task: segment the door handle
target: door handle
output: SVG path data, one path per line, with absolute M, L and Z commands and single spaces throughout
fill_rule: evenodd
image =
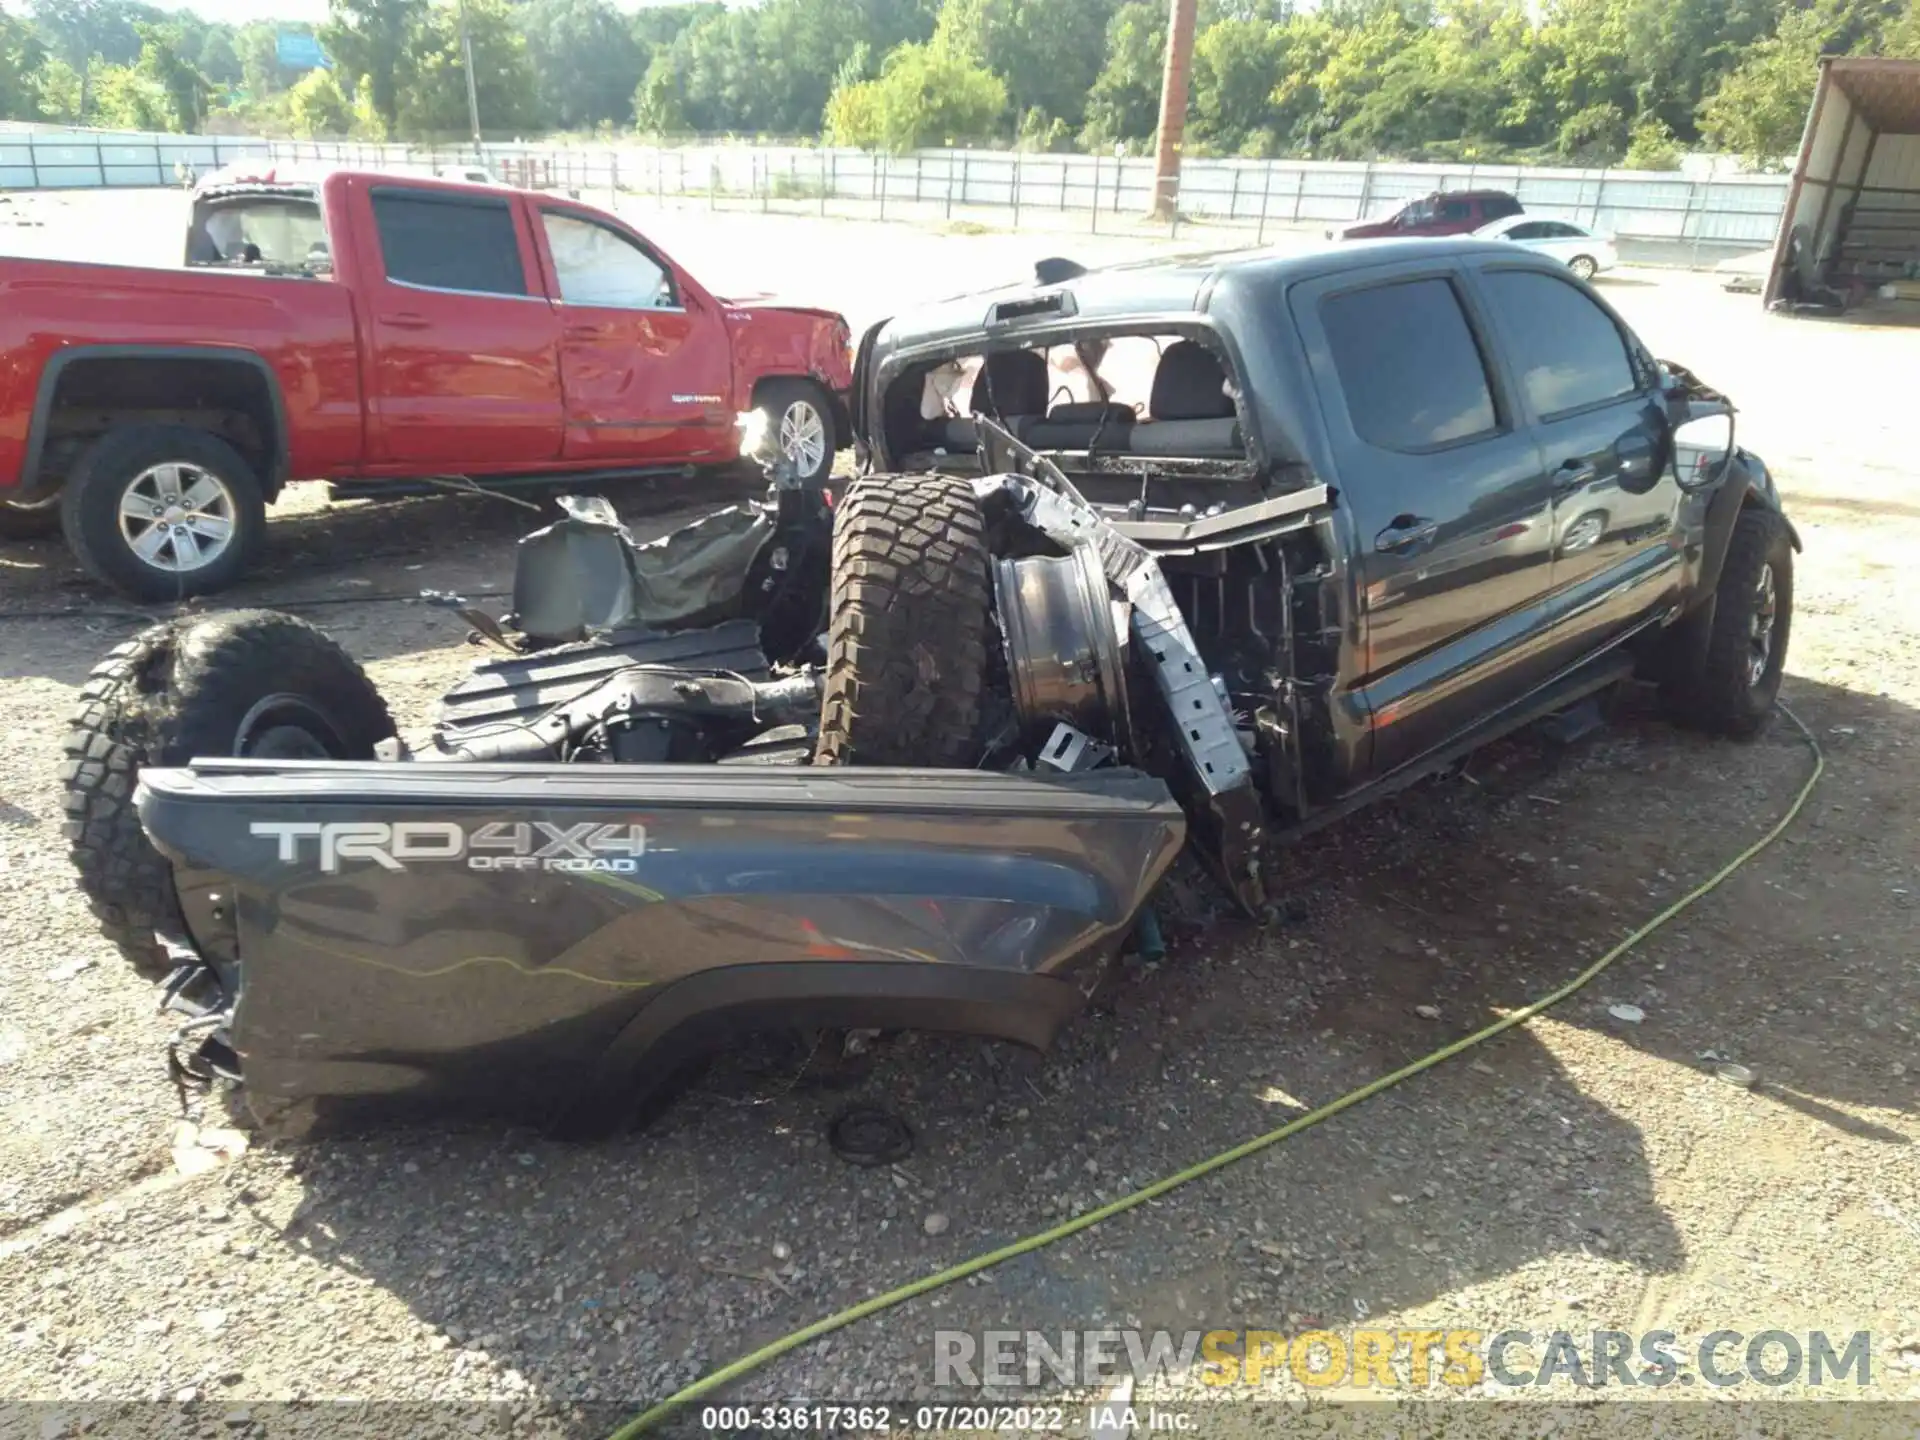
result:
M 565 339 L 601 339 L 610 333 L 610 326 L 595 324 L 575 324 L 565 327 Z
M 419 331 L 428 329 L 432 323 L 426 316 L 411 312 L 389 313 L 383 317 L 383 324 L 394 329 Z
M 1398 516 L 1375 537 L 1375 550 L 1381 553 L 1406 553 L 1434 539 L 1438 535 L 1439 525 L 1433 520 L 1408 514 Z
M 1568 459 L 1554 472 L 1553 483 L 1557 489 L 1570 489 L 1585 485 L 1598 478 L 1598 467 L 1591 462 L 1581 459 Z

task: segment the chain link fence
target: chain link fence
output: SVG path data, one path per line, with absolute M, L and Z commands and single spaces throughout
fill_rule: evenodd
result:
M 653 198 L 656 204 L 856 218 L 938 220 L 963 226 L 1110 233 L 1222 230 L 1222 243 L 1262 243 L 1270 232 L 1315 232 L 1391 213 L 1406 201 L 1439 190 L 1508 190 L 1530 211 L 1614 234 L 1629 262 L 1703 265 L 1772 245 L 1784 204 L 1788 178 L 1774 175 L 1691 176 L 1679 173 L 1502 166 L 1191 159 L 1183 166 L 1177 216 L 1169 222 L 1146 219 L 1153 197 L 1153 162 L 1146 158 L 935 149 L 899 156 L 819 147 L 716 144 L 585 146 L 486 144 L 479 158 L 499 180 L 532 188 Z M 199 174 L 242 161 L 430 172 L 475 163 L 475 150 L 356 143 L 68 131 L 0 127 L 0 189 L 148 187 L 178 183 L 183 168 Z

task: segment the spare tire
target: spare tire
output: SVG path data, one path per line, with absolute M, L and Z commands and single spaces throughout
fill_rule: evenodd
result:
M 861 477 L 852 483 L 837 506 L 832 552 L 830 622 L 817 763 L 887 766 L 967 767 L 978 759 L 991 616 L 989 557 L 980 510 L 970 481 L 963 477 L 929 474 Z
M 375 743 L 395 732 L 388 710 L 361 668 L 332 638 L 295 616 L 264 610 L 244 610 L 157 624 L 117 647 L 95 668 L 85 685 L 64 747 L 65 833 L 81 887 L 104 934 L 139 974 L 164 976 L 169 963 L 153 932 L 182 928 L 169 865 L 148 842 L 132 803 L 137 772 L 146 765 L 182 765 L 197 757 L 238 756 L 271 759 L 371 759 Z

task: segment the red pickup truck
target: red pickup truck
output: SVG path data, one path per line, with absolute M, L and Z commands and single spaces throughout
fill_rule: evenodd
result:
M 739 457 L 738 413 L 763 410 L 805 479 L 824 478 L 848 432 L 849 330 L 833 312 L 729 302 L 713 294 L 617 217 L 561 196 L 390 175 L 337 172 L 308 185 L 265 178 L 205 188 L 195 196 L 184 270 L 0 258 L 0 539 L 63 532 L 83 568 L 136 599 L 171 599 L 218 590 L 243 572 L 264 539 L 265 507 L 291 479 L 331 479 L 345 495 L 459 478 L 487 485 L 602 478 L 728 463 Z

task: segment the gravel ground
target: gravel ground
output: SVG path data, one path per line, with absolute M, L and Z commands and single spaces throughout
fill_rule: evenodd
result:
M 819 1315 L 1030 1232 L 1268 1129 L 1549 990 L 1768 828 L 1808 774 L 1807 748 L 1784 722 L 1750 747 L 1683 736 L 1629 702 L 1597 737 L 1565 746 L 1524 736 L 1286 853 L 1277 867 L 1287 918 L 1264 931 L 1182 904 L 1164 962 L 1131 965 L 1050 1055 L 912 1035 L 851 1061 L 743 1047 L 645 1133 L 584 1147 L 496 1129 L 415 1129 L 231 1154 L 179 1124 L 151 999 L 93 932 L 60 850 L 56 752 L 74 693 L 93 662 L 143 616 L 83 582 L 56 544 L 0 550 L 0 962 L 11 999 L 0 1029 L 0 1397 L 57 1402 L 196 1398 L 234 1434 L 284 1400 L 489 1401 L 452 1428 L 594 1434 L 612 1408 L 650 1400 Z M 1625 274 L 1608 291 L 1650 341 L 1742 402 L 1741 437 L 1772 462 L 1806 544 L 1786 698 L 1828 752 L 1827 778 L 1782 842 L 1552 1015 L 1175 1196 L 796 1352 L 738 1389 L 740 1396 L 896 1399 L 931 1396 L 935 1329 L 1432 1327 L 1874 1332 L 1872 1398 L 1920 1400 L 1920 1188 L 1915 904 L 1920 892 L 1920 592 L 1903 582 L 1920 533 L 1907 436 L 1920 333 L 1776 320 L 1700 277 Z M 403 598 L 422 585 L 473 592 L 504 585 L 524 511 L 463 497 L 329 508 L 306 486 L 278 509 L 268 565 L 222 602 L 288 604 L 326 625 L 366 662 L 405 726 L 416 726 L 473 656 L 450 617 Z M 782 289 L 872 317 L 893 303 L 1018 274 L 1036 253 L 1031 238 L 680 213 L 654 228 L 719 287 Z M 825 1121 L 856 1097 L 898 1111 L 919 1135 L 913 1159 L 889 1171 L 849 1168 L 824 1144 Z M 707 495 L 617 494 L 643 530 Z M 34 245 L 70 254 L 86 205 L 72 196 Z M 1197 1404 L 1210 1399 L 1188 1375 L 1153 1392 Z M 1152 247 L 1115 240 L 1075 251 L 1106 260 Z M 1723 1060 L 1753 1069 L 1752 1089 L 1715 1077 Z M 1820 1397 L 1804 1383 L 1723 1395 Z

